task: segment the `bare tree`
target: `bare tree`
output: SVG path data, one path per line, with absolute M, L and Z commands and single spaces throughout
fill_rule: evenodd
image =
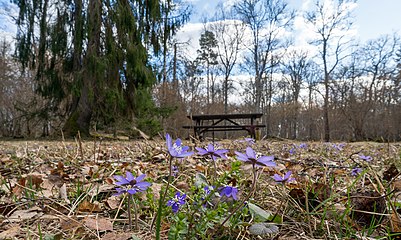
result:
M 228 114 L 228 93 L 232 85 L 230 78 L 234 68 L 238 60 L 238 57 L 242 41 L 243 41 L 245 26 L 243 23 L 235 19 L 234 18 L 234 12 L 231 11 L 229 12 L 224 8 L 222 4 L 218 4 L 218 11 L 215 16 L 215 20 L 211 25 L 211 29 L 214 33 L 216 37 L 217 43 L 217 54 L 221 68 L 222 73 L 224 78 L 223 81 L 223 85 L 224 109 L 224 113 Z
M 273 65 L 270 61 L 274 60 L 273 51 L 278 49 L 283 41 L 283 37 L 282 34 L 284 30 L 290 27 L 294 16 L 294 12 L 289 10 L 288 5 L 284 0 L 241 0 L 238 4 L 234 6 L 235 10 L 240 18 L 246 25 L 251 36 L 249 41 L 250 43 L 248 49 L 250 53 L 245 59 L 249 72 L 254 75 L 255 90 L 254 99 L 254 110 L 258 112 L 262 111 L 262 102 L 264 85 L 264 81 L 269 80 L 266 76 L 268 69 L 273 67 Z
M 301 50 L 293 50 L 287 53 L 286 59 L 282 62 L 284 77 L 289 81 L 291 92 L 291 97 L 290 101 L 292 102 L 292 108 L 293 110 L 290 124 L 291 126 L 292 138 L 295 139 L 297 138 L 298 126 L 297 128 L 298 122 L 298 116 L 300 107 L 299 98 L 300 93 L 302 85 L 305 80 L 308 76 L 309 72 L 308 71 L 309 65 L 311 64 L 308 60 L 308 52 Z
M 348 45 L 349 41 L 345 38 L 352 25 L 352 18 L 350 9 L 355 0 L 332 0 L 328 1 L 316 1 L 313 10 L 306 12 L 304 17 L 306 21 L 317 35 L 316 39 L 311 42 L 320 47 L 319 51 L 323 66 L 324 78 L 324 85 L 325 91 L 323 96 L 324 98 L 323 108 L 324 130 L 324 141 L 330 141 L 329 107 L 329 84 L 332 79 L 332 75 L 339 62 L 343 60 L 346 56 L 345 50 Z

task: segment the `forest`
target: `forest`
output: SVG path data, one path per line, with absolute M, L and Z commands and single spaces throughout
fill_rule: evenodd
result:
M 355 1 L 316 1 L 311 9 L 303 12 L 292 8 L 285 0 L 239 0 L 234 5 L 219 4 L 215 11 L 204 17 L 201 37 L 190 42 L 179 34 L 190 20 L 194 10 L 188 2 L 167 0 L 136 1 L 82 0 L 67 1 L 41 0 L 15 0 L 19 13 L 14 20 L 18 30 L 15 41 L 1 39 L 0 70 L 0 137 L 17 137 L 74 136 L 79 132 L 83 137 L 97 132 L 136 138 L 138 129 L 151 136 L 165 131 L 184 137 L 191 133 L 181 127 L 189 122 L 186 116 L 192 114 L 264 113 L 262 121 L 267 127 L 261 130 L 263 136 L 302 140 L 387 141 L 399 141 L 401 137 L 400 75 L 401 65 L 401 43 L 399 34 L 391 33 L 361 43 L 353 34 L 354 21 L 353 8 Z M 307 38 L 297 35 L 293 25 L 302 20 L 311 32 Z M 230 133 L 232 138 L 238 133 Z

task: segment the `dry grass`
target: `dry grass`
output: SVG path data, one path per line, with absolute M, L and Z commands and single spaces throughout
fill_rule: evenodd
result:
M 65 239 L 129 239 L 133 234 L 140 239 L 154 239 L 154 233 L 150 229 L 150 224 L 155 214 L 155 203 L 145 203 L 145 194 L 138 197 L 142 200 L 140 220 L 140 230 L 127 230 L 126 214 L 120 198 L 113 197 L 114 188 L 112 176 L 127 170 L 137 173 L 146 173 L 153 182 L 152 191 L 156 199 L 162 183 L 168 173 L 164 142 L 160 141 L 4 141 L 0 142 L 0 233 L 0 239 Z M 250 201 L 277 216 L 279 232 L 271 236 L 254 236 L 249 234 L 248 227 L 254 219 L 246 218 L 249 224 L 245 224 L 224 232 L 231 239 L 353 239 L 386 238 L 389 232 L 401 232 L 401 222 L 397 213 L 401 183 L 396 172 L 390 179 L 383 180 L 383 174 L 392 164 L 399 169 L 400 165 L 401 145 L 398 143 L 382 144 L 370 142 L 356 143 L 348 143 L 339 151 L 332 144 L 309 142 L 307 149 L 296 149 L 295 153 L 289 155 L 289 150 L 301 142 L 279 141 L 260 141 L 253 147 L 262 154 L 275 156 L 278 167 L 274 169 L 265 169 L 259 174 L 257 190 Z M 188 188 L 194 173 L 200 171 L 208 175 L 208 168 L 199 157 L 190 157 L 173 187 L 181 189 Z M 219 173 L 228 169 L 233 158 L 235 150 L 244 151 L 246 143 L 238 141 L 224 140 L 219 143 L 230 150 L 229 161 L 219 161 Z M 276 184 L 271 177 L 274 173 L 281 174 L 289 170 L 293 171 L 296 181 L 285 186 Z M 248 166 L 242 166 L 243 174 L 240 188 L 245 189 L 253 179 Z M 356 166 L 363 168 L 363 173 L 358 177 L 350 176 L 350 170 Z M 358 154 L 371 155 L 373 159 L 370 163 L 360 159 Z M 162 225 L 164 239 L 169 229 L 169 223 L 165 221 Z M 368 225 L 373 218 L 376 222 L 373 227 Z M 369 209 L 370 205 L 378 205 L 376 209 Z M 353 199 L 366 199 L 358 202 Z

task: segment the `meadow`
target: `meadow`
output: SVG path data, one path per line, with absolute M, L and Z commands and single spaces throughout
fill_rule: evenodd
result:
M 152 140 L 119 140 L 31 141 L 0 141 L 0 239 L 224 239 L 397 239 L 401 236 L 400 203 L 401 182 L 399 170 L 401 166 L 401 143 L 352 142 L 339 142 L 331 143 L 269 140 L 255 141 L 247 139 L 195 142 L 177 140 L 173 138 L 166 142 L 164 138 Z

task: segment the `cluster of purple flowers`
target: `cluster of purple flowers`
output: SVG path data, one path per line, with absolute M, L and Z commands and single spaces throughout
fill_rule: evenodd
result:
M 187 195 L 185 194 L 180 195 L 182 194 L 180 192 L 176 192 L 176 193 L 173 199 L 168 200 L 167 205 L 168 207 L 169 205 L 172 209 L 173 213 L 177 213 L 180 207 L 181 206 L 185 204 Z
M 116 188 L 117 192 L 115 195 L 119 195 L 124 193 L 133 194 L 145 191 L 152 184 L 143 180 L 147 176 L 143 174 L 135 178 L 132 173 L 127 171 L 126 173 L 126 177 L 122 176 L 113 176 L 118 181 L 115 183 L 118 187 Z M 253 167 L 275 167 L 274 156 L 265 156 L 257 154 L 249 145 L 246 149 L 245 153 L 235 152 L 237 159 L 245 163 L 252 164 Z M 173 158 L 181 159 L 192 155 L 195 153 L 190 151 L 188 146 L 183 146 L 180 138 L 173 141 L 170 135 L 166 133 L 166 143 L 169 155 Z M 216 149 L 213 144 L 209 144 L 206 148 L 200 148 L 196 147 L 197 153 L 202 156 L 207 156 L 214 161 L 218 159 L 227 159 L 226 153 L 228 153 L 228 149 Z M 167 201 L 167 206 L 171 207 L 173 213 L 178 212 L 181 206 L 185 204 L 187 196 L 185 193 L 176 192 L 175 197 Z M 238 200 L 238 187 L 226 185 L 219 188 L 218 189 L 219 194 L 228 198 L 233 198 L 234 200 Z M 293 182 L 294 178 L 290 178 L 291 174 L 289 170 L 283 177 L 277 174 L 272 177 L 279 183 Z M 205 196 L 209 195 L 215 188 L 211 186 L 204 186 L 204 192 Z M 254 143 L 254 139 L 247 139 L 247 143 Z M 178 170 L 174 165 L 172 170 L 175 174 Z

